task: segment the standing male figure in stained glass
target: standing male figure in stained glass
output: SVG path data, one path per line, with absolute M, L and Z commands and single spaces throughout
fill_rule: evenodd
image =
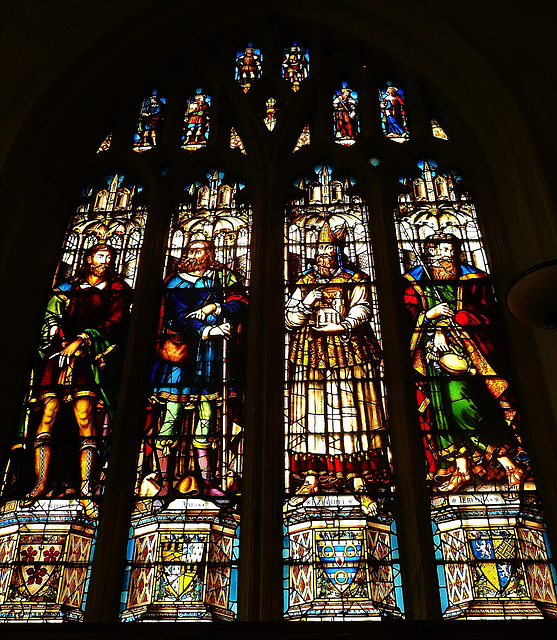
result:
M 315 264 L 299 276 L 295 291 L 286 304 L 286 328 L 292 332 L 289 344 L 287 384 L 289 400 L 289 426 L 287 447 L 290 459 L 290 484 L 298 487 L 292 503 L 297 504 L 304 495 L 326 492 L 353 491 L 361 501 L 363 511 L 369 515 L 376 513 L 377 505 L 366 494 L 365 480 L 380 477 L 386 470 L 383 447 L 385 428 L 380 395 L 376 385 L 377 366 L 381 357 L 379 344 L 369 323 L 372 313 L 368 278 L 365 274 L 344 267 L 340 243 L 326 221 L 320 231 Z
M 175 271 L 166 281 L 162 332 L 158 358 L 152 374 L 155 401 L 161 406 L 160 416 L 154 429 L 152 471 L 143 478 L 140 493 L 144 495 L 168 496 L 173 490 L 182 495 L 200 495 L 218 502 L 226 502 L 226 496 L 218 486 L 220 478 L 217 470 L 219 437 L 224 414 L 229 408 L 223 395 L 239 395 L 236 341 L 247 309 L 248 302 L 239 276 L 215 260 L 213 243 L 207 240 L 194 239 L 187 244 Z
M 335 132 L 335 137 L 344 140 L 355 140 L 358 136 L 358 115 L 357 111 L 358 105 L 357 101 L 352 94 L 351 88 L 343 87 L 333 101 L 333 105 Z
M 114 273 L 115 251 L 110 245 L 100 243 L 84 252 L 83 267 L 77 276 L 57 287 L 49 301 L 41 334 L 40 363 L 36 370 L 33 394 L 42 407 L 41 419 L 36 431 L 34 441 L 35 485 L 27 496 L 30 501 L 42 495 L 65 495 L 75 492 L 67 483 L 62 486 L 50 486 L 50 472 L 55 423 L 63 403 L 71 403 L 79 435 L 79 463 L 81 482 L 79 492 L 80 496 L 91 496 L 94 491 L 95 466 L 98 459 L 98 430 L 96 410 L 101 407 L 110 414 L 113 408 L 110 383 L 118 358 L 118 349 L 127 331 L 130 300 L 128 285 Z M 59 437 L 60 444 L 70 437 Z
M 205 95 L 198 94 L 189 100 L 188 106 L 184 121 L 184 138 L 183 142 L 184 146 L 194 143 L 197 144 L 203 144 L 207 142 L 207 136 L 209 125 L 209 117 L 210 108 Z
M 282 63 L 283 73 L 283 77 L 292 84 L 293 90 L 298 91 L 301 82 L 308 77 L 308 63 L 306 55 L 299 46 L 293 45 L 285 55 Z
M 261 65 L 261 57 L 253 46 L 248 46 L 243 54 L 240 54 L 237 58 L 236 62 L 237 70 L 237 78 L 246 93 L 248 91 L 253 81 L 261 77 L 262 68 Z
M 422 427 L 428 448 L 430 472 L 439 484 L 438 489 L 444 492 L 454 492 L 478 478 L 487 481 L 505 476 L 510 490 L 515 491 L 521 487 L 526 471 L 516 463 L 516 457 L 522 451 L 510 425 L 516 414 L 505 377 L 505 358 L 493 317 L 494 301 L 488 274 L 460 260 L 461 247 L 458 238 L 452 234 L 437 233 L 426 239 L 423 263 L 406 273 L 405 303 L 413 325 L 411 344 L 412 361 L 416 373 L 418 402 Z
M 156 146 L 162 115 L 162 107 L 161 102 L 155 93 L 143 101 L 140 113 L 138 127 L 138 132 L 140 136 L 140 145 L 144 147 Z

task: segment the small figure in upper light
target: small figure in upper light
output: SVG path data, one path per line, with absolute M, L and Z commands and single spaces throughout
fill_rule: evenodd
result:
M 408 137 L 408 133 L 405 122 L 404 111 L 404 99 L 396 87 L 390 86 L 382 93 L 380 105 L 384 115 L 384 131 L 386 136 L 391 137 Z
M 135 147 L 150 148 L 156 146 L 162 115 L 162 104 L 155 93 L 143 101 L 141 107 L 138 125 L 139 142 L 136 141 Z
M 344 87 L 333 100 L 335 135 L 336 141 L 343 144 L 353 144 L 358 135 L 358 103 L 356 98 L 351 89 Z
M 285 53 L 283 63 L 282 61 L 283 75 L 284 79 L 291 83 L 293 91 L 298 91 L 301 82 L 308 77 L 309 74 L 307 54 L 304 54 L 299 46 L 294 45 Z
M 253 81 L 260 78 L 262 73 L 261 60 L 261 56 L 253 46 L 248 46 L 245 50 L 244 54 L 240 54 L 237 58 L 236 62 L 237 70 L 237 79 L 240 83 L 245 93 L 248 91 Z
M 183 144 L 184 148 L 194 145 L 197 148 L 206 144 L 208 136 L 210 113 L 210 108 L 206 96 L 202 94 L 198 94 L 188 101 L 188 106 L 184 120 L 184 131 Z

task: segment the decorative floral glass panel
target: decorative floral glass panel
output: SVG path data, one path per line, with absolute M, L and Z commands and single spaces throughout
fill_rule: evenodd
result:
M 262 56 L 260 48 L 256 48 L 250 43 L 245 50 L 237 53 L 235 79 L 242 87 L 245 93 L 248 92 L 253 82 L 261 77 L 262 73 Z
M 291 84 L 293 91 L 298 91 L 300 87 L 301 82 L 309 76 L 309 51 L 295 43 L 290 47 L 284 49 L 282 67 L 282 77 Z
M 189 97 L 184 118 L 184 125 L 182 137 L 182 148 L 190 151 L 194 151 L 206 145 L 209 137 L 210 121 L 210 113 L 211 97 L 203 93 L 199 88 L 196 95 Z
M 342 89 L 335 91 L 333 102 L 333 117 L 335 142 L 347 146 L 353 145 L 360 134 L 360 125 L 358 101 L 358 94 L 343 83 Z
M 225 182 L 223 172 L 215 171 L 207 175 L 207 182 L 191 184 L 173 219 L 169 236 L 156 356 L 150 380 L 151 389 L 140 453 L 137 461 L 136 500 L 132 516 L 126 584 L 122 597 L 122 620 L 131 621 L 230 620 L 237 616 L 236 588 L 240 515 L 239 503 L 242 460 L 244 369 L 250 264 L 251 209 L 234 201 L 243 184 Z
M 6 621 L 82 621 L 97 530 L 99 505 L 102 498 L 131 301 L 146 217 L 145 208 L 134 205 L 133 200 L 140 188 L 125 182 L 123 176 L 114 174 L 103 188 L 85 190 L 83 203 L 70 223 L 40 333 L 40 343 L 21 420 L 4 475 L 0 503 L 0 619 Z
M 160 134 L 163 119 L 166 100 L 158 95 L 157 90 L 154 90 L 151 95 L 143 100 L 141 104 L 139 118 L 136 127 L 133 144 L 133 150 L 137 152 L 144 152 L 153 148 L 157 145 Z
M 498 322 L 497 306 L 473 202 L 459 186 L 459 176 L 452 171 L 438 171 L 434 161 L 422 161 L 416 174 L 401 180 L 406 188 L 394 213 L 405 285 L 404 297 L 411 331 L 409 342 L 416 383 L 416 396 L 426 457 L 443 617 L 463 619 L 556 617 L 555 571 L 547 541 L 540 502 L 520 422 L 508 358 Z
M 285 473 L 286 493 L 284 507 L 285 549 L 284 597 L 285 617 L 290 620 L 377 620 L 401 617 L 403 610 L 393 509 L 393 486 L 387 428 L 380 329 L 366 206 L 358 196 L 346 194 L 353 181 L 333 178 L 330 166 L 317 167 L 317 178 L 299 183 L 303 193 L 288 207 L 285 243 L 286 340 L 285 345 Z
M 396 142 L 402 143 L 408 140 L 409 136 L 405 104 L 404 93 L 402 89 L 392 86 L 388 86 L 384 89 L 379 89 L 379 95 L 381 114 L 381 120 L 384 135 Z

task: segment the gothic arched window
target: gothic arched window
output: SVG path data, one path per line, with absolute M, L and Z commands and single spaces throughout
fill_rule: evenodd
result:
M 278 17 L 271 31 L 264 20 L 168 43 L 160 31 L 146 47 L 153 60 L 132 74 L 121 102 L 104 104 L 80 154 L 90 157 L 72 172 L 63 201 L 72 218 L 57 224 L 44 262 L 51 268 L 57 251 L 54 281 L 40 275 L 45 311 L 38 311 L 30 366 L 21 374 L 26 400 L 6 445 L 0 518 L 0 620 L 11 621 L 206 621 L 210 620 L 377 621 L 392 619 L 542 619 L 556 616 L 555 572 L 514 379 L 490 276 L 489 232 L 495 224 L 468 193 L 467 173 L 481 154 L 447 98 L 413 65 L 389 52 L 384 43 Z

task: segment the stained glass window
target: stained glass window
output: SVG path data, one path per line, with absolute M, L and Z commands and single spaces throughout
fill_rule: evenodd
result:
M 170 229 L 156 357 L 150 380 L 151 391 L 140 454 L 137 461 L 136 500 L 132 517 L 126 585 L 122 598 L 122 619 L 128 621 L 235 619 L 237 612 L 237 578 L 240 480 L 242 467 L 244 360 L 250 267 L 251 208 L 236 202 L 236 195 L 243 185 L 237 182 L 225 183 L 223 171 L 207 173 L 207 182 L 188 185 L 186 201 L 178 207 Z
M 407 189 L 400 197 L 395 217 L 405 288 L 404 298 L 412 332 L 409 339 L 416 384 L 416 394 L 428 471 L 428 482 L 431 493 L 431 512 L 443 614 L 445 618 L 475 619 L 492 618 L 539 618 L 556 614 L 555 576 L 539 499 L 520 422 L 510 369 L 497 318 L 497 308 L 474 204 L 459 185 L 460 177 L 452 171 L 438 171 L 435 161 L 420 161 L 418 173 L 402 180 Z
M 449 139 L 445 131 L 439 124 L 435 118 L 431 118 L 432 133 L 434 137 L 440 139 L 449 141 Z
M 85 190 L 84 201 L 70 223 L 40 332 L 40 343 L 27 397 L 2 484 L 0 520 L 0 582 L 2 586 L 0 620 L 69 621 L 82 620 L 97 530 L 99 507 L 103 494 L 123 350 L 127 333 L 130 307 L 146 218 L 146 208 L 134 205 L 134 197 L 141 188 L 125 181 L 123 175 L 113 175 L 103 188 Z
M 402 89 L 391 85 L 379 90 L 379 98 L 380 102 L 382 127 L 384 135 L 396 142 L 402 143 L 409 139 L 409 135 L 405 104 L 404 93 Z
M 288 207 L 286 229 L 285 289 L 286 293 L 285 400 L 286 496 L 284 506 L 285 547 L 284 601 L 286 619 L 294 620 L 377 620 L 402 617 L 402 603 L 393 510 L 392 480 L 386 417 L 380 330 L 366 205 L 358 196 L 345 193 L 354 181 L 333 179 L 330 166 L 318 166 L 316 179 L 300 182 L 303 194 Z
M 101 144 L 97 151 L 97 153 L 99 153 L 107 150 L 110 148 L 112 140 L 112 132 L 110 132 Z
M 145 98 L 141 103 L 139 116 L 134 135 L 133 146 L 133 150 L 137 152 L 144 152 L 153 148 L 157 145 L 160 134 L 163 119 L 166 100 L 158 95 L 157 90 L 154 90 L 149 97 Z
M 230 136 L 230 148 L 239 148 L 242 154 L 246 155 L 245 148 L 241 139 L 239 135 L 236 131 L 232 126 Z
M 298 151 L 302 147 L 310 144 L 311 138 L 309 124 L 306 124 L 302 132 L 298 138 L 297 142 L 294 149 L 294 152 Z
M 9 456 L 0 487 L 0 620 L 169 622 L 277 619 L 292 621 L 373 621 L 434 616 L 441 602 L 444 619 L 505 619 L 557 617 L 555 574 L 537 489 L 522 431 L 476 210 L 454 171 L 438 171 L 434 161 L 420 162 L 414 175 L 405 177 L 395 216 L 408 322 L 383 310 L 401 308 L 399 274 L 391 270 L 394 245 L 379 211 L 370 213 L 359 189 L 378 202 L 393 173 L 415 151 L 389 143 L 409 140 L 405 89 L 370 79 L 379 71 L 354 59 L 363 48 L 312 27 L 312 80 L 309 76 L 309 50 L 285 38 L 260 36 L 274 71 L 245 95 L 262 75 L 262 48 L 231 46 L 231 27 L 218 44 L 188 43 L 185 57 L 155 55 L 155 71 L 161 68 L 174 125 L 160 137 L 165 101 L 156 90 L 115 116 L 136 152 L 158 149 L 144 156 L 128 153 L 149 178 L 149 195 L 158 206 L 149 221 L 140 276 L 141 294 L 132 298 L 147 213 L 136 194 L 141 189 L 113 173 L 107 183 L 85 192 L 84 203 L 71 221 L 41 327 L 41 339 L 16 440 L 8 442 Z M 297 197 L 291 199 L 293 174 L 307 160 L 318 162 L 307 122 L 320 147 L 337 142 L 333 155 L 360 179 L 339 177 L 326 163 L 296 183 Z M 258 232 L 253 247 L 256 278 L 250 286 L 252 210 L 241 182 L 231 176 L 236 162 L 249 179 Z M 420 107 L 414 113 L 417 128 L 447 141 L 445 130 Z M 438 584 L 420 593 L 424 581 L 411 560 L 437 571 Z M 93 158 L 96 167 L 131 158 L 115 149 Z M 346 61 L 355 84 L 330 81 Z M 411 423 L 419 450 L 403 450 Z M 431 511 L 419 522 L 426 483 Z M 398 356 L 410 341 L 413 366 Z M 349 149 L 366 133 L 367 152 Z M 449 157 L 455 144 L 431 142 Z M 360 129 L 378 115 L 383 129 Z M 263 130 L 275 128 L 279 106 L 281 139 Z M 112 128 L 100 128 L 91 152 Z M 180 188 L 193 171 L 205 177 Z M 128 319 L 133 329 L 123 365 Z M 247 348 L 247 314 L 255 331 Z M 229 168 L 204 172 L 218 160 Z M 396 385 L 412 372 L 416 384 Z M 119 422 L 113 414 L 121 384 Z M 284 274 L 275 258 L 284 249 Z M 111 132 L 97 151 L 111 148 Z M 98 312 L 99 324 L 81 326 Z M 254 148 L 248 157 L 240 134 Z M 44 199 L 45 220 L 54 211 Z M 282 315 L 273 313 L 284 302 L 284 334 Z M 116 598 L 100 593 L 106 585 Z
M 347 146 L 353 145 L 360 134 L 360 126 L 358 100 L 358 94 L 347 86 L 347 83 L 343 83 L 342 88 L 334 92 L 333 103 L 333 117 L 335 142 Z
M 291 83 L 293 91 L 298 91 L 300 87 L 301 82 L 309 76 L 309 51 L 295 43 L 291 47 L 283 49 L 282 76 L 287 82 Z
M 210 121 L 210 113 L 211 97 L 203 93 L 202 89 L 198 89 L 196 95 L 189 97 L 184 118 L 184 125 L 182 137 L 182 148 L 190 151 L 194 151 L 206 146 L 209 137 Z
M 253 82 L 261 77 L 262 73 L 262 63 L 263 57 L 259 48 L 255 48 L 251 43 L 246 48 L 246 49 L 237 53 L 236 62 L 236 69 L 235 78 L 240 84 L 246 94 L 248 92 Z
M 271 131 L 275 128 L 276 124 L 277 111 L 276 102 L 275 98 L 269 98 L 266 102 L 266 115 L 264 119 L 264 122 L 267 128 Z

